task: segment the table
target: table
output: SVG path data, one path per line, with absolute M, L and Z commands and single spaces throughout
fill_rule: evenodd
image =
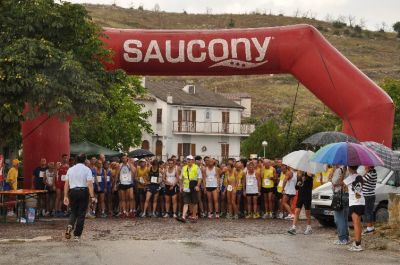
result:
M 24 215 L 25 209 L 25 202 L 27 198 L 31 198 L 38 195 L 38 194 L 42 194 L 47 193 L 47 190 L 24 189 L 23 189 L 17 189 L 19 190 L 0 191 L 0 198 L 1 204 L 4 204 L 4 197 L 9 196 L 9 197 L 14 196 L 16 197 L 17 205 L 17 221 L 19 222 Z

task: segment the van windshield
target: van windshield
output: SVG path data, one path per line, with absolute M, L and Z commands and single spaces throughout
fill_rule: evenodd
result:
M 382 183 L 383 181 L 390 172 L 391 170 L 380 166 L 376 166 L 378 167 L 375 167 L 375 169 L 377 173 L 377 181 L 378 183 Z

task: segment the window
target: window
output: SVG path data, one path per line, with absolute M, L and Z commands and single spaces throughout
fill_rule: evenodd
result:
M 225 143 L 222 143 L 221 146 L 221 156 L 226 159 L 227 158 L 229 157 L 229 144 Z
M 157 115 L 156 120 L 157 118 L 157 123 L 162 123 L 162 110 L 163 109 L 159 108 L 157 110 Z
M 181 158 L 183 157 L 184 158 L 189 155 L 193 155 L 194 157 L 196 150 L 196 144 L 186 143 L 178 143 L 178 157 Z
M 210 111 L 207 110 L 206 113 L 206 118 L 207 120 L 210 119 Z
M 191 94 L 195 94 L 195 86 L 193 85 L 189 85 L 188 88 L 188 93 Z

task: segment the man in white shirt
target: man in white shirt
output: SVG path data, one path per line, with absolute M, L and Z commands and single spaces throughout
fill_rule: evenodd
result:
M 92 171 L 84 164 L 86 159 L 86 154 L 81 154 L 77 156 L 77 164 L 72 167 L 68 169 L 64 189 L 64 204 L 68 206 L 69 204 L 71 209 L 71 213 L 68 226 L 67 227 L 65 235 L 66 239 L 70 239 L 72 230 L 74 230 L 74 237 L 75 241 L 79 241 L 83 230 L 86 211 L 88 206 L 89 200 L 89 193 L 90 195 L 91 202 L 96 202 L 96 198 L 94 197 L 93 182 Z

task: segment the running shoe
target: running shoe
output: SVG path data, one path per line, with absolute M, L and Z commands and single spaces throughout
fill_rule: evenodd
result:
M 176 218 L 174 219 L 178 218 L 178 215 L 174 213 L 173 216 L 173 218 Z
M 146 213 L 144 211 L 140 216 L 141 218 L 145 218 L 146 217 Z
M 292 235 L 296 235 L 296 229 L 292 227 L 292 229 L 291 227 L 288 231 L 288 233 Z
M 284 217 L 282 212 L 279 213 L 277 218 L 279 219 L 283 219 Z
M 265 213 L 262 217 L 262 219 L 268 219 L 268 213 Z
M 348 245 L 349 243 L 349 241 L 347 240 L 336 240 L 334 243 L 334 245 Z
M 304 232 L 304 235 L 310 235 L 314 232 L 313 231 L 311 227 L 307 227 Z
M 107 218 L 107 214 L 103 213 L 101 214 L 101 218 Z
M 154 212 L 151 216 L 151 217 L 156 218 L 159 216 Z
M 253 215 L 253 219 L 259 219 L 261 217 L 259 213 L 254 213 Z
M 375 228 L 374 228 L 371 230 L 365 229 L 362 234 L 365 235 L 371 234 L 375 232 Z
M 233 219 L 237 220 L 238 218 L 239 220 L 239 216 L 237 214 L 235 215 L 234 215 Z
M 363 251 L 363 249 L 360 244 L 358 247 L 354 241 L 352 245 L 348 250 L 354 252 L 358 252 Z
M 215 216 L 216 219 L 219 219 L 220 217 L 220 215 L 216 213 Z
M 185 223 L 187 222 L 186 218 L 181 217 L 177 217 L 176 220 L 180 222 Z
M 252 218 L 252 214 L 247 214 L 245 217 L 245 219 L 249 219 Z
M 213 216 L 210 212 L 208 215 L 208 219 L 213 219 Z
M 80 240 L 80 236 L 74 236 L 74 240 L 75 242 L 79 242 Z
M 72 225 L 68 225 L 66 229 L 65 236 L 66 239 L 70 239 L 71 237 L 72 227 L 73 229 Z
M 129 218 L 134 218 L 135 217 L 135 213 L 132 211 L 130 212 L 129 213 Z
M 291 214 L 290 214 L 283 219 L 288 220 L 293 220 L 294 218 L 295 217 Z
M 205 212 L 202 212 L 201 214 L 201 218 L 206 218 L 207 216 Z
M 164 218 L 169 218 L 171 216 L 167 213 L 165 213 L 163 217 Z

